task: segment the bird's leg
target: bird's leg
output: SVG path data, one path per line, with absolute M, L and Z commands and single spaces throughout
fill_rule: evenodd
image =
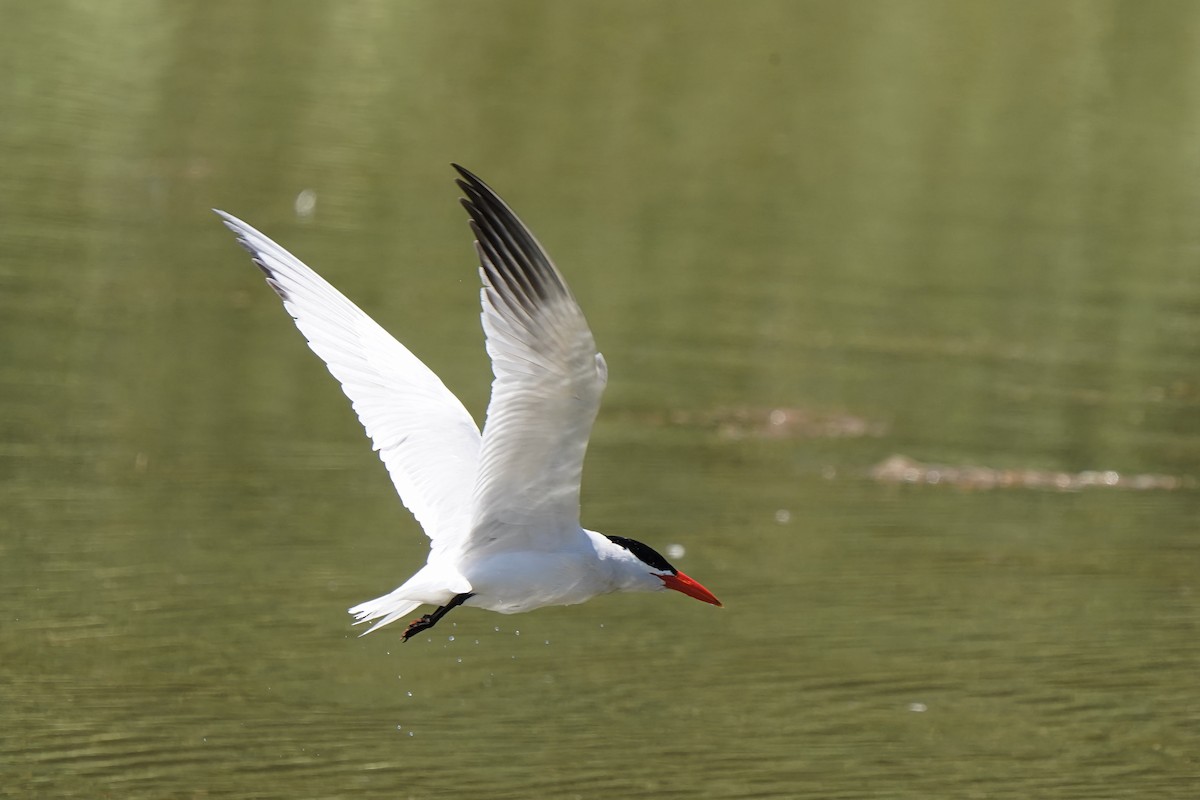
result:
M 450 611 L 472 597 L 475 593 L 462 593 L 457 595 L 447 604 L 438 608 L 433 612 L 411 622 L 402 636 L 402 642 L 406 641 L 415 634 L 433 627 L 436 623 Z

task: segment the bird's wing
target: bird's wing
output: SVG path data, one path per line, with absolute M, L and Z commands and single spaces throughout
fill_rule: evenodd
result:
M 469 538 L 464 544 L 464 553 L 486 549 L 555 549 L 569 535 L 578 535 L 581 472 L 586 446 L 608 374 L 582 312 L 562 277 L 531 233 L 504 202 L 476 176 L 456 165 L 479 256 L 482 280 L 482 321 L 495 377 L 484 430 Z
M 336 289 L 282 247 L 246 223 L 224 212 L 216 211 L 262 271 L 310 345 L 342 387 L 386 467 L 402 499 L 436 546 L 439 540 L 461 541 L 467 528 L 481 442 L 480 432 L 466 409 L 429 368 Z

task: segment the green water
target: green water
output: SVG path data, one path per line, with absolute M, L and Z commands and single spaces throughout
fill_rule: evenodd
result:
M 79 798 L 1192 798 L 1200 787 L 1200 413 L 1200 6 L 1165 2 L 963 2 L 113 3 L 5 2 L 0 40 L 0 796 Z M 488 395 L 473 254 L 448 162 L 462 162 L 504 193 L 555 257 L 587 313 L 612 374 L 585 468 L 584 525 L 687 551 L 676 563 L 723 598 L 724 611 L 679 596 L 631 595 L 510 617 L 465 608 L 403 647 L 392 629 L 359 640 L 344 609 L 389 590 L 422 563 L 426 541 L 398 500 L 340 392 L 209 208 L 238 214 L 298 253 L 413 349 L 479 415 Z M 870 467 L 897 453 L 932 464 L 1190 478 L 1178 491 L 997 489 L 875 483 Z M 836 431 L 764 424 L 771 410 L 863 423 Z

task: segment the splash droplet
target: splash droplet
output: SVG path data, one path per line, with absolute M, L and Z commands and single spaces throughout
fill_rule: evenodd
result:
M 297 217 L 303 220 L 311 219 L 315 211 L 317 196 L 315 191 L 310 188 L 306 188 L 299 193 L 294 200 L 294 210 Z

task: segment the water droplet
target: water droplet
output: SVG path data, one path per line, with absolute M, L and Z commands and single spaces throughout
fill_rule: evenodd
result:
M 516 636 L 520 636 L 520 632 L 519 630 L 515 630 L 514 632 Z
M 927 707 L 924 703 L 914 702 L 909 704 L 908 709 L 909 711 L 918 713 L 927 711 Z
M 457 663 L 462 663 L 462 658 L 460 657 L 459 656 L 456 660 Z
M 408 697 L 412 697 L 413 696 L 413 692 L 411 691 L 407 691 L 406 694 Z
M 316 192 L 309 188 L 301 191 L 296 197 L 294 201 L 294 210 L 298 218 L 303 219 L 309 219 L 314 215 L 317 199 Z
M 791 518 L 791 512 L 787 509 L 780 509 L 775 512 L 774 519 L 779 524 L 787 524 Z
M 410 737 L 414 736 L 414 732 L 413 731 L 409 731 L 407 735 Z
M 448 635 L 448 641 L 452 642 L 455 641 L 455 637 L 454 635 L 450 635 L 449 637 Z
M 678 559 L 683 558 L 686 554 L 686 548 L 682 545 L 677 543 L 667 544 L 666 551 L 667 557 L 671 559 Z

